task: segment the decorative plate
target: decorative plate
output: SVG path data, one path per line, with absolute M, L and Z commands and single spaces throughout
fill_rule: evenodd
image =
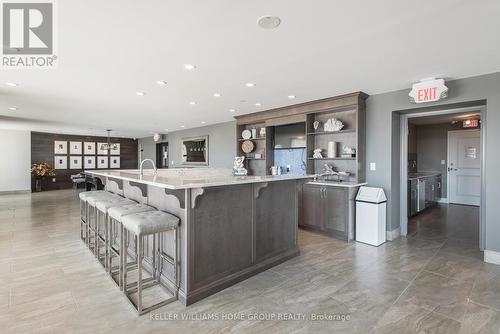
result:
M 243 130 L 242 133 L 242 138 L 245 139 L 250 139 L 252 135 L 252 132 L 250 130 L 246 129 L 247 130 Z
M 253 151 L 255 147 L 255 146 L 253 142 L 249 140 L 244 140 L 242 144 L 242 151 L 245 153 L 249 153 Z

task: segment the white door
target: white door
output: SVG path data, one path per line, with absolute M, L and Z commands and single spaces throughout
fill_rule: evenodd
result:
M 448 134 L 448 195 L 450 203 L 480 206 L 481 181 L 480 170 L 481 153 L 480 144 L 480 130 L 461 130 L 457 131 L 449 131 Z

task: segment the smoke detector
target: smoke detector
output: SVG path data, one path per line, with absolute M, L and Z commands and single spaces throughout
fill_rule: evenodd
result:
M 258 26 L 264 29 L 274 29 L 278 27 L 281 23 L 281 19 L 280 18 L 276 16 L 267 15 L 260 18 L 259 18 L 257 22 Z

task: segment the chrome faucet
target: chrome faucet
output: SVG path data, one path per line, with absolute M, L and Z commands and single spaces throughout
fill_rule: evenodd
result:
M 152 159 L 145 159 L 141 161 L 140 166 L 140 176 L 143 176 L 144 172 L 143 174 L 143 164 L 148 161 L 151 162 L 152 165 L 154 170 L 154 175 L 157 175 L 157 169 L 155 163 Z

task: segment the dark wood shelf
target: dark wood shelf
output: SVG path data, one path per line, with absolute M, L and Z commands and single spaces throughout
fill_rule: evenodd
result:
M 356 157 L 343 157 L 327 158 L 329 157 L 317 158 L 309 157 L 308 160 L 356 160 Z
M 323 131 L 313 132 L 307 133 L 307 135 L 330 135 L 346 133 L 352 133 L 356 132 L 356 129 L 345 129 L 347 130 L 333 131 L 327 132 Z
M 265 137 L 259 137 L 257 138 L 253 138 L 245 139 L 241 138 L 237 140 L 239 141 L 254 140 L 264 140 L 267 138 Z

